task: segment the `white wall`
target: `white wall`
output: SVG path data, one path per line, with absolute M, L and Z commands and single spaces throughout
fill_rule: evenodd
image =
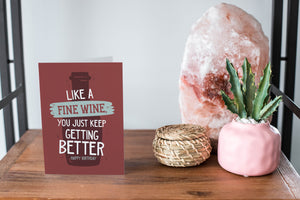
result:
M 103 56 L 113 56 L 114 60 L 124 62 L 124 117 L 126 129 L 153 129 L 168 124 L 180 123 L 180 116 L 178 102 L 178 81 L 185 43 L 191 26 L 209 7 L 221 2 L 217 0 L 206 1 L 202 0 L 142 0 L 112 0 L 108 1 L 100 0 L 28 0 L 22 1 L 25 68 L 29 123 L 29 128 L 41 128 L 40 108 L 38 74 L 38 62 L 85 61 L 89 60 L 94 61 Z M 242 1 L 226 0 L 222 2 L 233 3 L 255 16 L 262 24 L 265 34 L 270 38 L 271 22 L 271 0 L 246 0 Z M 294 147 L 300 144 L 300 138 L 293 142 Z M 300 167 L 300 160 L 294 157 Z M 295 132 L 299 131 L 300 127 L 296 127 Z M 297 93 L 299 102 L 300 93 Z
M 41 128 L 40 107 L 38 80 L 38 62 L 78 61 L 92 59 L 103 56 L 113 56 L 115 61 L 122 61 L 124 65 L 124 94 L 125 128 L 129 129 L 148 128 L 152 129 L 167 124 L 180 123 L 178 100 L 178 81 L 185 43 L 191 26 L 209 7 L 222 1 L 190 0 L 186 1 L 166 0 L 146 0 L 142 1 L 136 0 L 125 1 L 119 0 L 102 1 L 96 0 L 43 0 L 27 0 L 23 4 L 24 50 L 25 55 L 26 79 L 29 121 L 29 128 Z M 236 4 L 255 16 L 262 24 L 266 35 L 270 36 L 271 14 L 271 5 L 268 0 L 250 0 L 246 1 L 226 1 Z

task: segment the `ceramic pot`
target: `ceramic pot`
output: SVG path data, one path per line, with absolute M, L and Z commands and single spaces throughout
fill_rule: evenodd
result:
M 226 170 L 233 173 L 246 176 L 259 176 L 271 173 L 277 168 L 280 159 L 281 145 L 281 139 L 279 131 L 274 127 L 268 123 L 248 124 L 236 121 L 233 121 L 225 125 L 221 130 L 219 135 L 218 152 L 218 163 Z

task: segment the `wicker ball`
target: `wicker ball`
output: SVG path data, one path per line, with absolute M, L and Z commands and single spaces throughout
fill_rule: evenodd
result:
M 153 148 L 154 154 L 158 161 L 163 164 L 168 166 L 177 167 L 184 167 L 195 166 L 200 164 L 206 160 L 210 155 L 212 149 L 209 138 L 205 135 L 204 130 L 205 129 L 200 126 L 189 124 L 181 124 L 177 125 L 170 125 L 158 128 L 156 131 L 156 135 L 153 141 Z

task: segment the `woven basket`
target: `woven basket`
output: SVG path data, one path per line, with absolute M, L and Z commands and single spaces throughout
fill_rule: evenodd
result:
M 156 131 L 156 135 L 153 141 L 153 148 L 154 154 L 158 161 L 163 164 L 168 166 L 177 167 L 184 167 L 195 166 L 200 164 L 206 160 L 210 155 L 212 149 L 209 138 L 205 135 L 204 130 L 205 129 L 200 126 L 188 124 L 182 124 L 178 125 L 170 125 L 159 128 Z

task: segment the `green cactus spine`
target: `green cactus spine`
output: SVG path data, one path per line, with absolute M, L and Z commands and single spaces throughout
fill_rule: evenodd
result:
M 271 116 L 278 106 L 281 100 L 281 96 L 276 97 L 276 98 L 269 102 L 270 97 L 269 95 L 270 87 L 271 67 L 270 63 L 266 66 L 264 70 L 264 74 L 260 81 L 258 89 L 256 88 L 255 83 L 255 76 L 251 69 L 251 66 L 246 57 L 242 66 L 243 71 L 242 84 L 241 84 L 236 71 L 232 64 L 227 58 L 226 61 L 226 68 L 230 76 L 229 81 L 231 85 L 231 90 L 234 96 L 234 99 L 230 99 L 230 98 L 223 90 L 221 93 L 223 100 L 228 109 L 232 112 L 237 114 L 241 118 L 252 118 L 258 122 L 262 120 L 266 119 Z

